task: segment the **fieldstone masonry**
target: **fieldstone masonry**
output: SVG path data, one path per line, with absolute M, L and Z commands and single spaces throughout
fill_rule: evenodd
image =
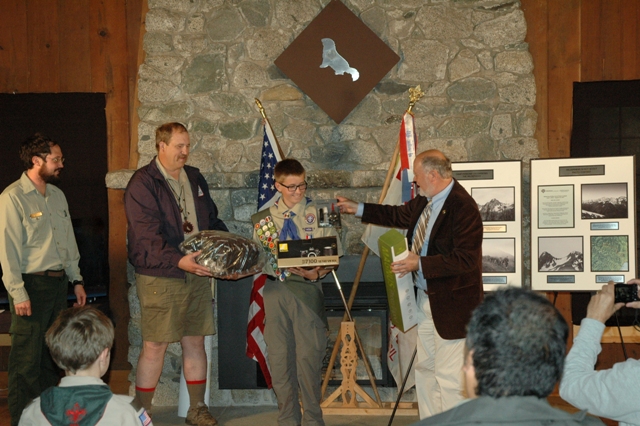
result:
M 518 0 L 343 0 L 345 4 L 402 57 L 400 62 L 338 126 L 273 65 L 274 60 L 330 1 L 324 0 L 150 0 L 143 46 L 147 56 L 139 71 L 139 167 L 148 163 L 155 154 L 154 130 L 159 124 L 169 121 L 185 122 L 191 134 L 192 151 L 188 163 L 199 168 L 208 180 L 212 196 L 231 231 L 251 237 L 250 215 L 256 211 L 258 174 L 262 141 L 261 118 L 253 99 L 260 98 L 286 156 L 299 159 L 307 169 L 311 196 L 320 199 L 334 198 L 338 194 L 362 201 L 377 202 L 398 136 L 400 120 L 408 105 L 408 88 L 420 85 L 426 94 L 414 109 L 419 151 L 431 148 L 440 149 L 454 161 L 523 160 L 525 173 L 523 209 L 528 218 L 528 160 L 538 157 L 538 142 L 533 138 L 537 117 L 534 107 L 536 97 L 532 58 L 525 43 L 526 23 Z M 276 404 L 272 391 L 217 390 L 217 352 L 214 347 L 211 405 Z M 177 405 L 180 347 L 174 343 L 169 350 L 155 403 L 159 405 Z M 129 360 L 135 369 L 140 349 L 139 309 L 132 272 L 130 298 L 131 312 Z M 343 242 L 347 254 L 360 254 L 364 247 L 360 239 L 364 227 L 352 217 L 344 217 Z M 113 171 L 107 177 L 108 188 L 124 188 L 133 171 Z M 525 222 L 523 247 L 528 247 L 529 224 Z M 525 252 L 525 276 L 529 276 L 529 252 Z M 395 396 L 382 391 L 384 400 L 395 400 Z

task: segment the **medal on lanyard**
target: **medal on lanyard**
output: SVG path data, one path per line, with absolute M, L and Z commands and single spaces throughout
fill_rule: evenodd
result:
M 188 219 L 188 213 L 186 210 L 186 197 L 183 197 L 184 193 L 184 188 L 181 184 L 180 189 L 180 194 L 178 195 L 171 184 L 169 182 L 169 186 L 175 197 L 178 203 L 179 211 L 183 218 L 183 223 L 182 227 L 185 234 L 189 234 L 194 230 L 194 226 Z M 183 208 L 182 202 L 184 202 L 184 206 Z

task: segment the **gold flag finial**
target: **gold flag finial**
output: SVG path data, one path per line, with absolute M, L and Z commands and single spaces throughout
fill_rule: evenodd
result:
M 264 119 L 266 120 L 267 119 L 264 108 L 261 103 L 259 99 L 257 98 L 255 98 L 255 102 L 258 107 L 263 118 Z
M 420 98 L 424 96 L 424 92 L 421 89 L 420 85 L 419 85 L 414 88 L 410 88 L 409 91 L 409 95 L 410 99 L 409 106 L 407 110 L 407 112 L 411 113 L 414 106 L 420 99 Z

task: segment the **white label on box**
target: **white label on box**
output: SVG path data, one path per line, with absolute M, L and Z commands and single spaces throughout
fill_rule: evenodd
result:
M 403 324 L 405 332 L 417 324 L 417 305 L 414 290 L 414 285 L 412 273 L 408 273 L 402 277 L 398 276 L 401 274 L 395 274 L 398 294 L 402 316 Z M 393 261 L 402 260 L 408 256 L 409 250 L 405 249 L 402 253 L 397 256 L 395 254 L 394 248 L 391 246 Z
M 284 258 L 286 259 L 279 258 L 277 264 L 279 268 L 303 267 L 330 266 L 334 266 L 339 265 L 339 256 L 334 256 L 306 257 L 302 257 Z

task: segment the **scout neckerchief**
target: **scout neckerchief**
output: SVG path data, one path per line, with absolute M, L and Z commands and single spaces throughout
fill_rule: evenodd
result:
M 300 238 L 298 234 L 296 226 L 293 220 L 293 218 L 297 215 L 291 210 L 284 212 L 284 223 L 280 235 L 280 237 L 283 241 L 288 240 L 299 240 Z M 277 208 L 277 201 L 275 204 Z
M 81 386 L 55 387 L 49 388 L 42 393 L 40 404 L 42 413 L 52 425 L 60 425 L 93 426 L 103 417 L 107 405 L 113 395 L 109 387 L 105 385 L 85 385 Z
M 287 270 L 277 268 L 277 244 L 280 239 L 287 240 L 300 239 L 293 219 L 296 215 L 290 210 L 284 212 L 283 215 L 285 218 L 282 232 L 279 234 L 275 224 L 271 215 L 268 215 L 270 209 L 262 210 L 267 214 L 253 225 L 267 255 L 268 260 L 277 278 L 281 281 L 283 281 L 292 274 Z M 311 202 L 311 198 L 305 197 L 305 207 Z M 273 205 L 277 210 L 280 199 L 278 199 Z M 287 229 L 286 235 L 285 228 Z

